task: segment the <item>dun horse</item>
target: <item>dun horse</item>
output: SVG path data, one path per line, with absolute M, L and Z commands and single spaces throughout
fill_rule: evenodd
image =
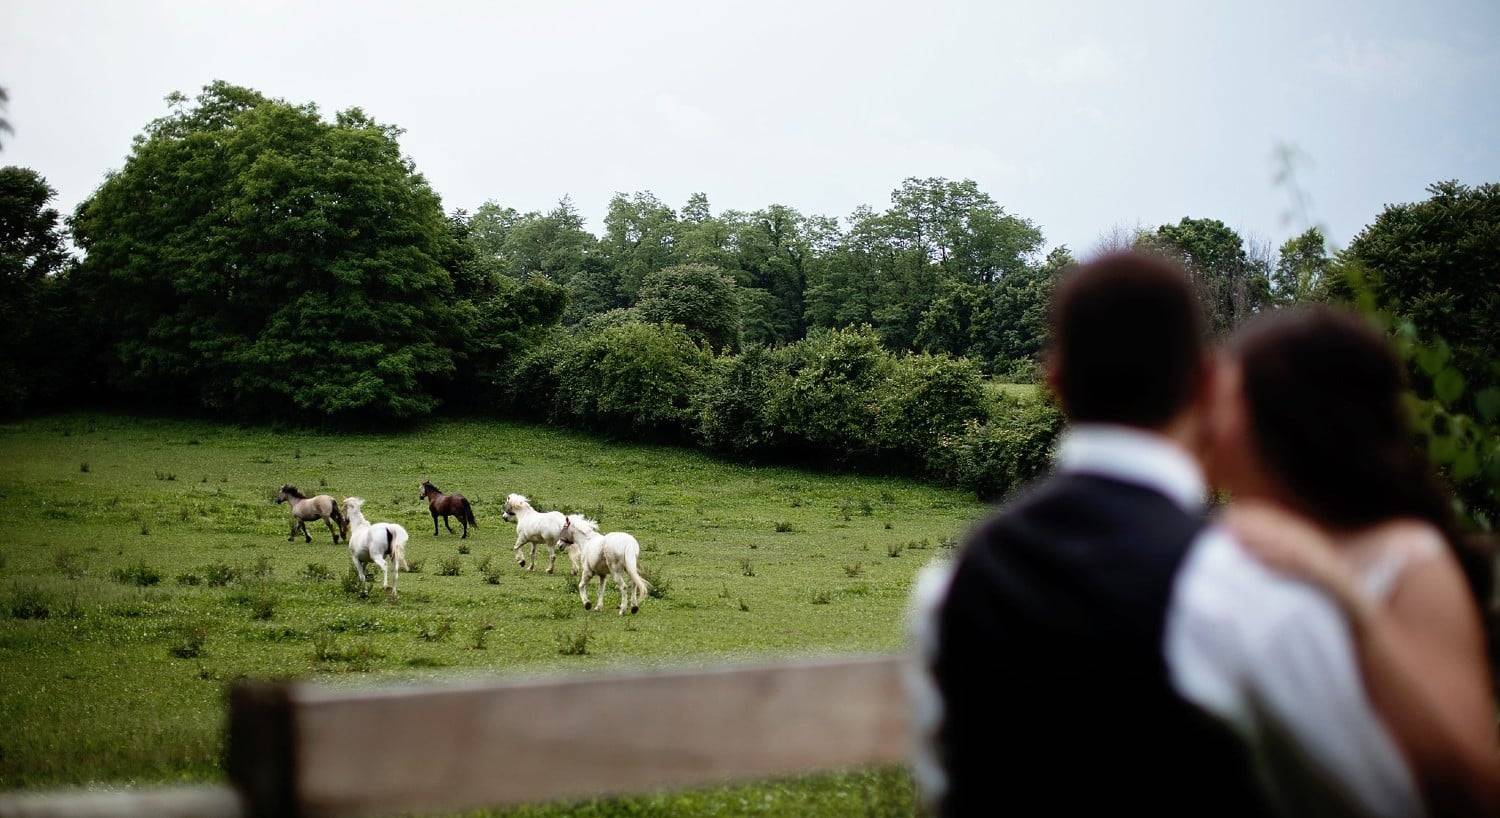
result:
M 467 538 L 469 525 L 477 528 L 477 522 L 474 516 L 471 505 L 462 494 L 445 495 L 429 481 L 425 480 L 420 483 L 420 497 L 428 502 L 434 528 L 434 536 L 439 536 L 438 517 L 442 517 L 444 526 L 450 533 L 454 533 L 449 522 L 449 515 L 458 516 L 462 527 L 462 538 Z
M 299 530 L 309 544 L 311 539 L 306 527 L 306 522 L 321 519 L 326 523 L 336 545 L 340 540 L 340 534 L 344 535 L 347 540 L 348 524 L 340 510 L 338 502 L 334 497 L 325 494 L 307 498 L 292 484 L 284 484 L 280 489 L 275 499 L 276 504 L 287 503 L 291 518 L 291 527 L 287 541 L 292 542 Z

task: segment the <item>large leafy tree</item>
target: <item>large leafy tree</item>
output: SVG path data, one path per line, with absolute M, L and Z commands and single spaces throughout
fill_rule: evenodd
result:
M 695 341 L 707 343 L 717 349 L 738 349 L 740 338 L 740 319 L 737 289 L 734 281 L 717 268 L 702 264 L 686 264 L 671 267 L 649 274 L 642 285 L 634 310 L 642 320 L 653 323 L 681 324 Z
M 1389 206 L 1353 240 L 1344 255 L 1364 269 L 1379 301 L 1397 315 L 1410 319 L 1423 336 L 1443 338 L 1452 349 L 1455 363 L 1474 386 L 1500 382 L 1500 183 L 1472 187 L 1449 181 L 1433 184 L 1425 201 Z
M 79 207 L 72 221 L 77 242 L 88 254 L 77 275 L 92 320 L 107 328 L 112 381 L 127 392 L 156 399 L 174 399 L 237 414 L 287 414 L 303 417 L 412 417 L 434 409 L 433 385 L 451 375 L 452 282 L 442 263 L 452 256 L 453 233 L 437 196 L 399 151 L 398 131 L 352 108 L 327 122 L 312 105 L 273 100 L 247 88 L 216 81 L 191 102 L 181 95 L 170 96 L 171 110 L 137 137 L 126 163 Z
M 1141 234 L 1136 243 L 1138 248 L 1166 255 L 1184 266 L 1192 277 L 1203 303 L 1212 329 L 1219 334 L 1226 332 L 1267 305 L 1270 300 L 1269 271 L 1250 257 L 1239 234 L 1217 219 L 1197 219 L 1185 217 L 1176 224 L 1162 225 L 1153 233 Z
M 611 199 L 604 222 L 605 234 L 601 241 L 601 248 L 612 270 L 616 301 L 609 306 L 621 306 L 632 301 L 646 276 L 678 261 L 677 249 L 680 227 L 676 213 L 648 190 L 628 195 L 619 192 Z
M 1270 281 L 1272 299 L 1278 304 L 1285 305 L 1320 300 L 1325 292 L 1328 274 L 1332 260 L 1328 252 L 1325 238 L 1320 228 L 1312 227 L 1302 233 L 1287 240 L 1279 248 L 1277 262 Z
M 62 269 L 68 257 L 57 211 L 49 205 L 56 193 L 43 177 L 34 170 L 12 166 L 0 168 L 0 412 L 9 413 L 22 409 L 48 377 L 67 377 L 59 370 L 60 351 L 52 344 L 43 342 L 40 334 L 51 328 L 47 319 L 53 305 L 47 291 L 56 287 L 52 277 Z

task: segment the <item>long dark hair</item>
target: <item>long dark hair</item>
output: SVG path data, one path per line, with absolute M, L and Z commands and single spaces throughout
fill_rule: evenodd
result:
M 1421 519 L 1439 528 L 1458 559 L 1479 607 L 1486 615 L 1494 581 L 1492 561 L 1484 544 L 1463 534 L 1455 518 L 1449 493 L 1423 452 L 1416 448 L 1404 395 L 1406 389 L 1405 370 L 1383 335 L 1355 313 L 1323 307 L 1280 311 L 1253 321 L 1237 334 L 1233 347 L 1241 366 L 1255 449 L 1278 481 L 1288 489 L 1288 501 L 1319 522 L 1340 528 L 1357 528 L 1400 517 Z

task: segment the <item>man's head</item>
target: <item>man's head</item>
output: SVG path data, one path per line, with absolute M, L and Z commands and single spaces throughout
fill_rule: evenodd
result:
M 1195 406 L 1204 392 L 1206 369 L 1204 323 L 1198 300 L 1184 271 L 1163 260 L 1130 252 L 1106 256 L 1074 269 L 1057 287 L 1051 304 L 1048 381 L 1071 421 L 1119 424 L 1149 430 L 1165 430 Z

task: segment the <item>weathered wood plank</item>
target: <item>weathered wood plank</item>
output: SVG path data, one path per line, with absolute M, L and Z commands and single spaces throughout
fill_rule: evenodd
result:
M 241 818 L 247 814 L 237 791 L 227 785 L 146 790 L 52 792 L 0 794 L 0 818 L 136 818 Z
M 264 692 L 237 698 L 230 744 L 257 741 L 257 754 L 271 753 L 254 772 L 231 764 L 231 775 L 257 808 L 262 804 L 286 811 L 277 793 L 291 793 L 301 815 L 339 817 L 453 810 L 482 806 L 712 784 L 737 779 L 903 761 L 908 747 L 908 722 L 898 657 L 828 659 L 779 665 L 549 680 L 528 680 L 421 688 L 393 687 L 351 692 L 301 684 L 288 685 L 284 698 Z M 283 751 L 266 748 L 259 706 L 273 725 L 286 714 L 291 724 L 273 728 L 291 744 Z M 290 782 L 267 781 L 266 768 L 289 769 Z

